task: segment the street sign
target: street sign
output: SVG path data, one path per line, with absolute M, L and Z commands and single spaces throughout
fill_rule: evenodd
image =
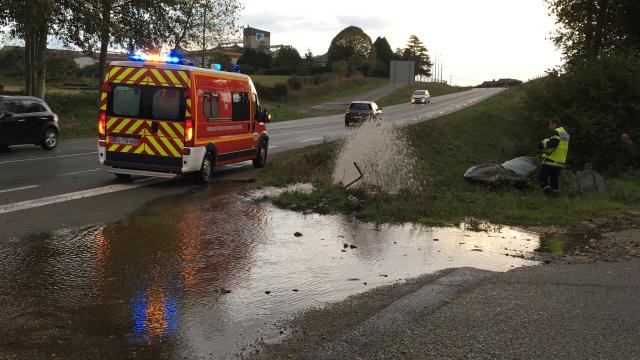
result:
M 259 41 L 264 41 L 265 38 L 264 33 L 256 33 L 256 40 Z

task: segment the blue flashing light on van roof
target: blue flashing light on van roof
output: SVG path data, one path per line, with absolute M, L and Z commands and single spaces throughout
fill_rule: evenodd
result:
M 214 70 L 218 70 L 218 71 L 222 70 L 222 65 L 220 64 L 214 64 L 213 67 Z
M 129 55 L 129 59 L 135 61 L 150 62 L 161 63 L 178 64 L 182 62 L 182 60 L 177 54 L 163 55 L 137 53 Z

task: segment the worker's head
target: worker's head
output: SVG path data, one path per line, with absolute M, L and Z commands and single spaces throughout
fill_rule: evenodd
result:
M 630 139 L 630 138 L 629 134 L 625 133 L 623 133 L 621 137 L 621 140 L 624 141 L 629 141 Z
M 555 117 L 550 119 L 548 125 L 550 130 L 554 130 L 559 127 L 561 126 L 561 124 L 559 118 Z

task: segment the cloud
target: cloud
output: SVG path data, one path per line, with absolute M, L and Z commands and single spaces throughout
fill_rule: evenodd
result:
M 337 32 L 340 25 L 338 21 L 327 18 L 303 18 L 296 16 L 271 13 L 262 13 L 258 14 L 249 14 L 241 16 L 241 23 L 263 29 L 267 31 L 275 32 L 308 31 L 329 32 L 333 31 Z
M 360 27 L 365 31 L 378 30 L 387 29 L 391 25 L 389 21 L 383 18 L 377 17 L 346 16 L 338 16 L 337 18 L 340 23 L 342 28 L 349 26 L 356 26 Z

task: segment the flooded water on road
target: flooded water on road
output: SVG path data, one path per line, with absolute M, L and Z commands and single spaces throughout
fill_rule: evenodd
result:
M 463 226 L 451 228 L 431 228 L 417 225 L 379 226 L 342 216 L 307 215 L 277 208 L 262 199 L 260 191 L 237 196 L 241 186 L 222 184 L 184 196 L 156 203 L 125 221 L 107 226 L 95 226 L 38 235 L 0 245 L 0 358 L 198 358 L 234 357 L 239 353 L 253 351 L 252 344 L 261 339 L 273 341 L 283 337 L 274 322 L 297 311 L 339 300 L 375 287 L 451 267 L 471 266 L 488 270 L 505 271 L 513 267 L 534 264 L 519 257 L 530 253 L 538 244 L 538 235 L 506 227 L 490 227 L 481 232 L 471 232 Z

